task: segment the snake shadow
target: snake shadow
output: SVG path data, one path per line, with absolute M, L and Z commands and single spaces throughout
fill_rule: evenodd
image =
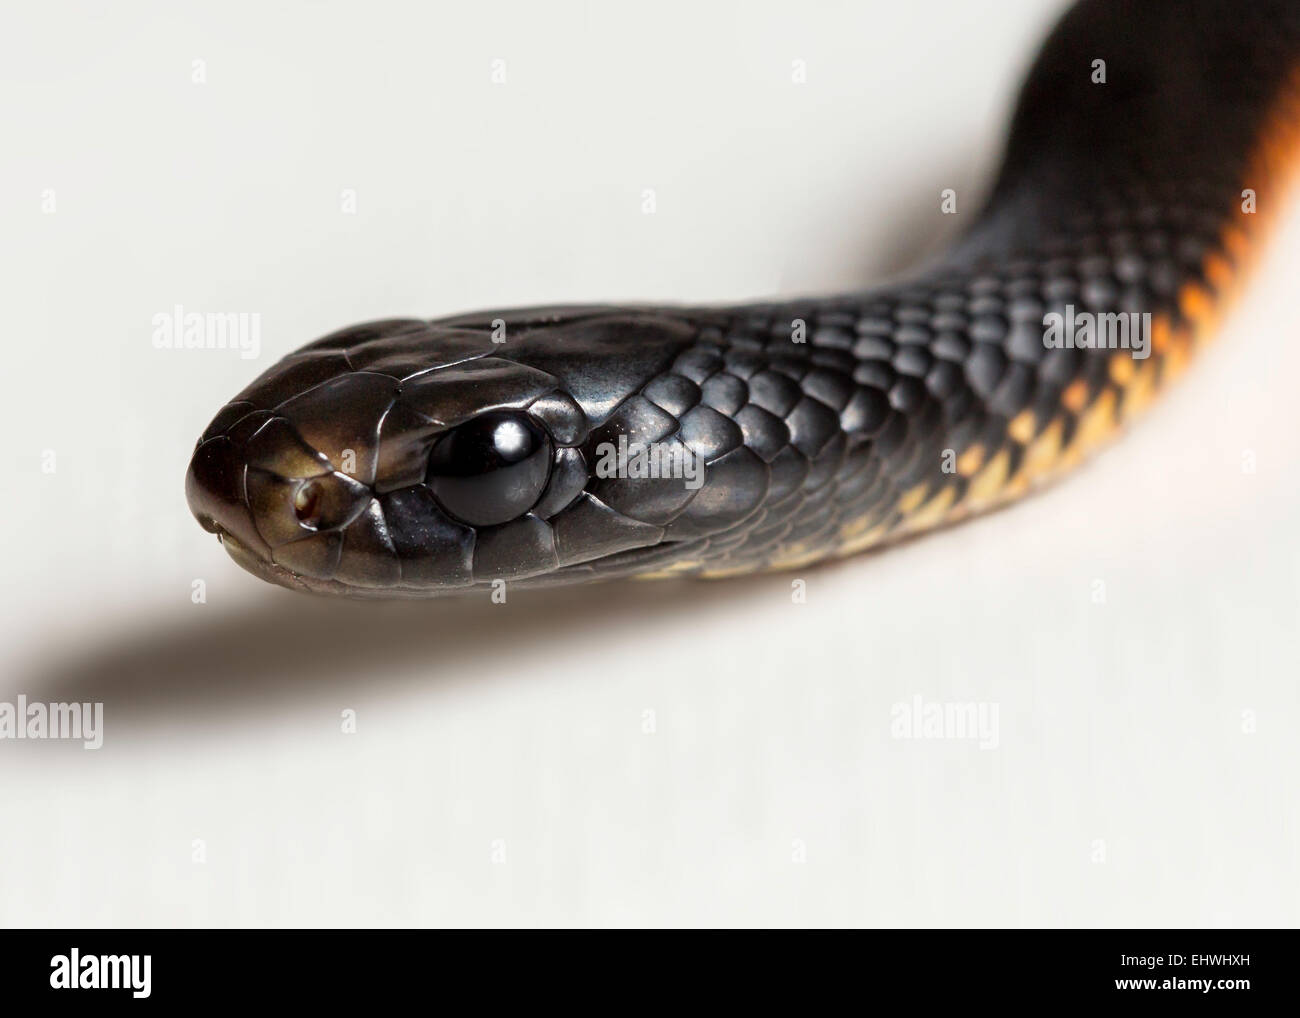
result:
M 176 731 L 182 718 L 184 727 L 213 725 L 315 701 L 400 694 L 406 686 L 478 684 L 494 676 L 526 674 L 531 660 L 561 655 L 575 643 L 605 639 L 621 624 L 651 625 L 661 631 L 697 626 L 747 600 L 789 595 L 788 579 L 778 576 L 706 581 L 611 582 L 592 586 L 511 591 L 505 604 L 492 604 L 487 594 L 427 601 L 356 601 L 327 599 L 268 588 L 240 605 L 227 608 L 210 605 L 187 612 L 192 617 L 136 624 L 104 639 L 44 653 L 28 667 L 22 688 L 30 701 L 102 702 L 116 729 Z
M 744 575 L 725 579 L 621 580 L 582 586 L 514 590 L 505 604 L 493 604 L 487 594 L 419 601 L 361 601 L 305 595 L 262 584 L 249 601 L 227 608 L 208 606 L 161 626 L 155 619 L 108 638 L 42 656 L 30 669 L 23 689 L 32 702 L 102 702 L 114 718 L 114 729 L 176 732 L 180 718 L 186 727 L 223 724 L 308 702 L 400 694 L 411 687 L 478 685 L 494 676 L 526 674 L 534 659 L 563 655 L 577 643 L 609 640 L 611 632 L 624 624 L 653 627 L 655 633 L 692 632 L 727 621 L 743 627 L 746 605 L 789 598 L 791 578 L 813 578 L 846 569 L 864 569 L 863 597 L 877 596 L 864 574 L 877 556 L 899 554 L 918 541 L 933 542 L 957 529 L 971 532 L 983 521 L 1028 510 L 1022 500 L 986 511 L 976 523 L 956 521 L 841 559 L 831 558 L 793 571 Z

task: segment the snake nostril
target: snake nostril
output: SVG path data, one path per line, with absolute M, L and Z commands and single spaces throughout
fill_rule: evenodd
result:
M 321 494 L 319 486 L 312 481 L 308 480 L 301 484 L 294 495 L 293 504 L 295 514 L 300 524 L 307 529 L 316 530 L 321 523 L 320 512 Z

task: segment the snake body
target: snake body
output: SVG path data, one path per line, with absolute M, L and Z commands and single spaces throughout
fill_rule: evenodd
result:
M 844 296 L 716 307 L 588 306 L 494 311 L 435 320 L 392 319 L 339 330 L 281 360 L 222 409 L 197 443 L 186 482 L 191 509 L 243 566 L 273 582 L 322 593 L 417 598 L 508 583 L 566 583 L 625 576 L 724 575 L 794 567 L 881 546 L 1010 501 L 1074 466 L 1104 442 L 1182 371 L 1238 280 L 1267 211 L 1278 207 L 1299 107 L 1300 10 L 1291 2 L 1085 0 L 1068 12 L 1047 40 L 1021 92 L 1000 174 L 975 225 L 946 253 L 905 280 Z M 1141 325 L 1127 349 L 1091 345 L 1082 322 L 1119 322 Z M 612 474 L 597 467 L 611 448 L 659 456 L 622 462 Z M 1052 341 L 1048 323 L 1065 322 Z

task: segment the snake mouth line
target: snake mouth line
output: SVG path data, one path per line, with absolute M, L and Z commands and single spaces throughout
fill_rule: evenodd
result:
M 291 590 L 320 595 L 341 595 L 357 599 L 418 598 L 428 595 L 418 587 L 389 589 L 370 589 L 351 586 L 336 580 L 308 576 L 264 557 L 220 524 L 213 521 L 211 526 L 203 526 L 212 532 L 236 564 L 258 578 Z M 512 586 L 527 589 L 541 584 L 564 585 L 586 582 L 592 578 L 591 565 L 586 562 L 561 568 L 543 578 L 525 578 L 511 581 Z M 660 543 L 646 548 L 632 549 L 611 556 L 606 564 L 614 573 L 633 573 L 642 559 L 663 552 L 664 545 Z M 461 592 L 472 590 L 488 591 L 494 589 L 490 580 L 467 585 Z
M 218 541 L 237 564 L 250 573 L 262 579 L 291 589 L 309 592 L 313 590 L 307 578 L 282 565 L 277 564 L 258 555 L 248 546 L 219 524 L 215 524 L 215 531 Z

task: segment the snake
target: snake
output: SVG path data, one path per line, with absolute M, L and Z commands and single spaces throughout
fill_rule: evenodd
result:
M 906 273 L 848 294 L 731 305 L 563 305 L 368 322 L 334 332 L 282 358 L 219 410 L 194 447 L 185 480 L 189 509 L 239 565 L 266 581 L 317 594 L 396 599 L 627 578 L 716 577 L 794 569 L 890 545 L 1015 501 L 1064 475 L 1109 443 L 1179 375 L 1214 332 L 1283 202 L 1300 118 L 1300 4 L 1278 0 L 1084 0 L 1063 13 L 1021 84 L 998 172 L 978 212 L 947 248 Z

